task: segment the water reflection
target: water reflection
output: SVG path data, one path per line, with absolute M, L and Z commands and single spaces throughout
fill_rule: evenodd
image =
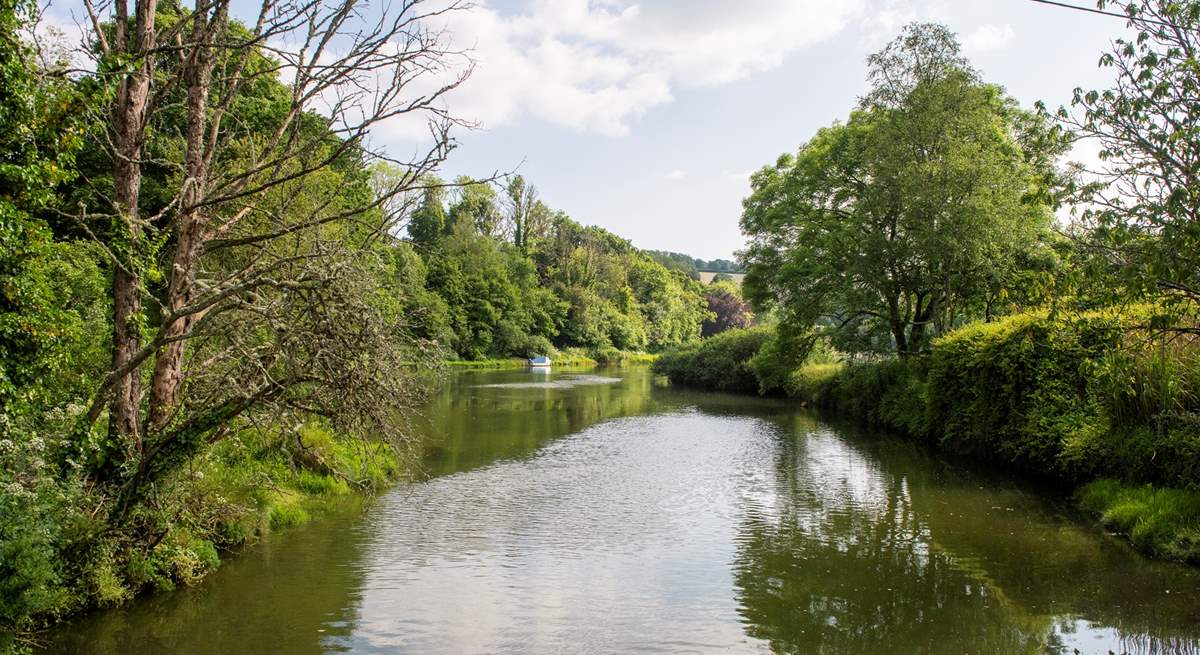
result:
M 785 402 L 678 390 L 657 384 L 644 368 L 600 374 L 616 381 L 574 385 L 571 373 L 493 372 L 458 374 L 429 408 L 421 425 L 428 435 L 427 479 L 389 492 L 363 514 L 349 510 L 283 536 L 232 561 L 202 587 L 151 599 L 121 611 L 95 615 L 62 630 L 52 652 L 109 653 L 559 653 L 564 652 L 987 653 L 1196 653 L 1200 637 L 1200 575 L 1193 569 L 1148 561 L 1079 520 L 1064 503 L 1028 485 L 935 458 L 914 444 L 824 423 Z
M 363 570 L 353 564 L 361 555 L 366 535 L 355 527 L 361 508 L 349 503 L 308 526 L 268 540 L 247 551 L 246 555 L 224 561 L 221 570 L 196 587 L 152 596 L 119 609 L 87 615 L 60 630 L 49 643 L 47 652 L 69 654 L 98 653 L 108 654 L 207 653 L 226 655 L 237 653 L 292 653 L 300 655 L 330 652 L 324 643 L 325 637 L 350 634 L 355 630 Z
M 1073 652 L 1196 653 L 1199 633 L 1200 583 L 1195 571 L 1132 556 L 1128 548 L 1077 522 L 1063 506 L 1011 482 L 964 470 L 933 458 L 911 443 L 881 438 L 862 438 L 843 425 L 838 435 L 804 424 L 782 432 L 775 463 L 776 496 L 765 511 L 748 507 L 740 529 L 736 582 L 748 633 L 769 641 L 773 652 L 897 652 L 942 652 L 1069 653 Z
M 623 379 L 599 375 L 564 375 L 552 378 L 548 368 L 529 368 L 529 374 L 538 379 L 476 385 L 476 388 L 543 389 L 568 389 L 579 386 L 620 383 Z

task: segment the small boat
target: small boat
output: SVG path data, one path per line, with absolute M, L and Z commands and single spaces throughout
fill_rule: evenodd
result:
M 528 361 L 528 365 L 533 368 L 549 368 L 551 365 L 550 357 L 542 356 L 530 358 Z

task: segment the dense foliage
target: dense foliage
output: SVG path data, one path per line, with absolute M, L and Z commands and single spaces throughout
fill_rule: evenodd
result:
M 984 83 L 959 54 L 959 45 L 950 32 L 938 25 L 915 25 L 871 60 L 872 91 L 846 122 L 822 129 L 794 155 L 785 155 L 752 176 L 752 194 L 745 200 L 742 227 L 751 240 L 744 255 L 748 268 L 746 290 L 760 311 L 776 307 L 792 321 L 823 328 L 844 350 L 896 352 L 904 356 L 926 350 L 931 338 L 967 321 L 991 315 L 1020 299 L 1019 271 L 1030 256 L 1054 260 L 1048 244 L 1051 213 L 1047 184 L 1053 179 L 1052 159 L 1065 146 L 1041 118 L 1022 110 L 996 86 Z
M 708 337 L 730 329 L 751 327 L 755 322 L 755 316 L 748 302 L 743 299 L 741 288 L 730 280 L 714 280 L 704 292 L 707 308 L 712 316 L 702 324 L 702 336 Z
M 601 228 L 581 225 L 562 212 L 552 211 L 537 199 L 536 188 L 519 176 L 509 181 L 503 202 L 490 184 L 460 179 L 449 194 L 443 192 L 444 184 L 432 178 L 407 228 L 411 241 L 424 262 L 424 281 L 438 307 L 424 327 L 430 337 L 444 336 L 444 342 L 461 357 L 469 359 L 550 354 L 557 349 L 579 347 L 600 355 L 615 351 L 655 351 L 688 343 L 700 337 L 701 324 L 711 317 L 702 285 L 681 272 L 669 270 L 627 241 Z
M 61 431 L 70 424 L 65 415 L 70 403 L 86 392 L 105 352 L 93 339 L 106 328 L 103 280 L 94 249 L 85 244 L 57 243 L 40 213 L 56 201 L 55 189 L 74 178 L 74 160 L 80 145 L 81 117 L 73 112 L 97 90 L 47 80 L 33 64 L 33 53 L 17 32 L 33 18 L 34 3 L 0 1 L 0 652 L 10 645 L 3 628 L 19 623 L 31 615 L 62 608 L 75 600 L 64 585 L 76 564 L 66 561 L 62 547 L 79 531 L 88 528 L 80 503 L 87 497 L 77 477 L 61 474 Z
M 750 360 L 770 337 L 770 332 L 767 328 L 731 329 L 707 339 L 699 345 L 668 352 L 659 357 L 653 364 L 655 372 L 668 376 L 673 383 L 689 386 L 727 391 L 754 392 L 759 388 L 759 382 L 749 364 Z
M 1196 188 L 1200 171 L 1200 113 L 1195 105 L 1200 81 L 1196 52 L 1200 45 L 1200 2 L 1169 0 L 1132 0 L 1121 2 L 1100 2 L 1126 14 L 1133 36 L 1114 39 L 1111 50 L 1103 54 L 1099 65 L 1114 72 L 1114 84 L 1107 89 L 1075 90 L 1071 109 L 1061 108 L 1056 115 L 1075 137 L 1099 149 L 1099 164 L 1078 170 L 1071 189 L 1081 214 L 1073 234 L 1080 246 L 1093 256 L 1093 274 L 1102 273 L 1110 280 L 1106 290 L 1109 302 L 1120 302 L 1132 295 L 1149 295 L 1170 303 L 1196 305 L 1200 300 L 1200 198 Z
M 809 401 L 934 442 L 945 449 L 1001 462 L 1068 483 L 1111 475 L 1129 481 L 1195 487 L 1200 446 L 1194 427 L 1200 414 L 1200 379 L 1190 341 L 1163 343 L 1149 337 L 1144 327 L 1155 313 L 1144 308 L 1132 313 L 1097 312 L 1071 317 L 1025 314 L 963 328 L 935 342 L 929 358 L 921 362 L 889 362 L 841 366 L 832 371 L 799 369 L 797 376 L 808 380 L 797 387 Z

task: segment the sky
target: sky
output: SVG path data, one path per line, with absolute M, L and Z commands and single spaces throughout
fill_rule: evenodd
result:
M 745 244 L 737 222 L 751 172 L 798 148 L 820 128 L 847 116 L 865 90 L 866 60 L 911 21 L 940 21 L 958 33 L 966 54 L 987 81 L 1002 85 L 1027 108 L 1040 99 L 1053 108 L 1070 101 L 1074 87 L 1106 88 L 1113 76 L 1096 64 L 1112 39 L 1125 33 L 1124 20 L 1020 0 L 469 0 L 474 6 L 439 19 L 453 47 L 468 50 L 475 67 L 469 79 L 445 99 L 452 114 L 478 126 L 454 132 L 459 145 L 442 168 L 443 178 L 517 172 L 537 187 L 544 202 L 583 223 L 599 225 L 633 241 L 640 248 L 678 251 L 705 259 L 730 258 Z M 373 132 L 373 141 L 399 156 L 413 152 L 428 133 L 423 125 L 411 121 L 384 124 Z M 50 5 L 61 24 L 78 23 L 83 13 L 66 0 Z M 250 0 L 235 0 L 235 9 L 258 5 Z M 1091 0 L 1068 0 L 1089 7 Z
M 1054 107 L 1069 102 L 1074 87 L 1104 88 L 1112 74 L 1096 66 L 1101 54 L 1125 29 L 1123 20 L 1018 0 L 740 0 L 540 0 L 484 1 L 448 22 L 454 43 L 470 47 L 476 68 L 467 83 L 447 99 L 453 114 L 478 123 L 478 129 L 457 131 L 459 146 L 444 166 L 445 176 L 517 171 L 537 187 L 544 201 L 583 223 L 599 225 L 633 241 L 637 247 L 683 252 L 702 259 L 731 258 L 745 243 L 738 227 L 742 198 L 749 193 L 749 174 L 804 143 L 820 128 L 845 117 L 865 90 L 866 60 L 911 20 L 947 23 L 960 36 L 965 52 L 987 81 L 1002 85 L 1027 108 L 1039 99 Z M 403 148 L 409 141 L 404 128 L 377 135 L 387 145 Z

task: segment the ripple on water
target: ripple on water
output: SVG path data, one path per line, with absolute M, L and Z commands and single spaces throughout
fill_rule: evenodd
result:
M 566 375 L 546 380 L 499 383 L 472 385 L 475 388 L 498 388 L 521 389 L 566 389 L 583 386 L 612 384 L 622 382 L 620 378 L 609 377 L 597 375 Z
M 693 412 L 610 421 L 554 443 L 532 459 L 509 461 L 430 482 L 388 497 L 371 521 L 377 535 L 369 559 L 356 650 L 366 644 L 383 649 L 397 645 L 382 637 L 401 616 L 409 629 L 404 643 L 416 653 L 432 647 L 446 636 L 422 631 L 443 632 L 454 617 L 470 617 L 452 651 L 587 652 L 581 644 L 595 643 L 597 651 L 637 650 L 681 652 L 725 649 L 744 642 L 728 565 L 734 556 L 741 481 L 771 463 L 764 443 L 773 433 L 758 419 L 712 417 Z M 467 548 L 470 558 L 447 567 L 450 556 Z M 402 580 L 406 591 L 395 594 L 396 580 Z
M 510 372 L 459 378 L 521 382 L 486 385 L 510 390 L 462 394 L 441 409 L 445 432 L 463 438 L 442 451 L 452 474 L 397 488 L 380 498 L 365 516 L 312 523 L 231 560 L 205 584 L 106 616 L 55 652 L 121 654 L 145 652 L 226 655 L 237 652 L 472 653 L 889 653 L 1200 652 L 1200 577 L 1194 570 L 1146 561 L 1063 510 L 1062 503 L 1002 477 L 939 460 L 915 444 L 825 426 L 793 407 L 762 400 L 658 389 L 642 378 L 607 388 L 617 378 L 576 376 L 537 381 Z M 489 448 L 502 437 L 520 441 L 520 449 Z M 564 394 L 535 391 L 547 386 L 577 388 Z M 472 448 L 487 456 L 465 457 Z

